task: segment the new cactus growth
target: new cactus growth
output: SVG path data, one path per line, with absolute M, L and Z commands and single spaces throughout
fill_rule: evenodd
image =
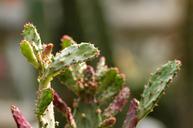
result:
M 16 123 L 18 128 L 32 128 L 32 126 L 30 124 L 23 115 L 19 109 L 20 108 L 15 107 L 17 106 L 12 105 L 11 107 L 11 111 L 14 119 Z
M 39 128 L 55 128 L 56 124 L 55 120 L 53 107 L 56 107 L 64 116 L 67 123 L 64 128 L 108 128 L 113 127 L 116 123 L 116 116 L 124 107 L 128 103 L 130 94 L 129 88 L 125 83 L 125 76 L 116 68 L 109 68 L 105 63 L 105 58 L 101 57 L 96 68 L 86 64 L 86 61 L 98 56 L 100 51 L 93 45 L 89 43 L 82 43 L 78 44 L 70 37 L 66 35 L 62 37 L 61 42 L 62 50 L 54 55 L 52 52 L 53 44 L 46 44 L 42 43 L 39 35 L 35 27 L 31 24 L 25 24 L 23 32 L 24 39 L 21 41 L 20 46 L 21 52 L 27 60 L 27 61 L 33 65 L 38 72 L 38 79 L 39 87 L 37 93 L 36 109 L 35 113 L 39 124 Z M 151 112 L 166 89 L 180 68 L 181 64 L 180 61 L 174 60 L 175 61 L 170 61 L 159 69 L 153 74 L 151 75 L 150 79 L 145 88 L 140 101 L 136 99 L 132 99 L 125 120 L 123 124 L 123 128 L 135 128 L 138 122 L 150 112 Z M 77 96 L 74 100 L 73 108 L 70 108 L 54 90 L 51 82 L 56 76 L 60 80 L 62 85 L 64 85 Z M 18 128 L 31 128 L 31 125 L 26 120 L 17 107 L 12 106 L 12 112 Z

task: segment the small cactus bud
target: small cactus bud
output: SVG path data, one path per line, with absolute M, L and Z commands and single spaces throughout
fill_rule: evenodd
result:
M 87 65 L 86 69 L 83 71 L 84 75 L 85 79 L 84 77 L 85 81 L 90 81 L 91 79 L 91 82 L 94 78 L 95 71 L 94 70 L 92 66 Z
M 72 115 L 70 107 L 67 106 L 67 105 L 58 94 L 58 92 L 57 94 L 54 90 L 54 101 L 53 102 L 55 107 L 59 109 L 65 116 L 67 120 L 67 121 L 72 128 L 76 128 L 76 125 L 73 115 Z
M 81 117 L 84 118 L 86 118 L 86 114 L 85 113 L 81 113 Z
M 96 109 L 96 113 L 99 114 L 101 114 L 102 110 L 101 112 L 101 109 L 97 108 L 99 109 Z
M 35 54 L 33 50 L 33 48 L 29 42 L 25 40 L 22 40 L 20 44 L 20 49 L 22 54 L 25 56 L 29 63 L 30 63 L 37 69 L 39 66 L 39 64 Z
M 106 108 L 103 114 L 105 117 L 115 116 L 118 112 L 120 112 L 128 101 L 129 95 L 130 95 L 130 91 L 128 87 L 124 87 L 115 98 L 111 104 Z
M 19 108 L 13 105 L 11 107 L 11 111 L 14 119 L 17 125 L 17 128 L 32 128 L 32 126 L 30 124 L 23 115 L 19 109 Z
M 110 117 L 106 119 L 100 124 L 99 128 L 101 128 L 112 127 L 116 122 L 116 118 L 114 117 Z
M 135 128 L 137 124 L 138 120 L 137 115 L 137 110 L 139 103 L 136 99 L 132 99 L 130 104 L 128 112 L 126 116 L 126 118 L 123 125 L 123 128 Z
M 70 46 L 71 45 L 76 43 L 70 36 L 66 35 L 64 35 L 61 39 L 61 43 L 62 49 L 63 49 Z
M 98 64 L 97 65 L 96 71 L 96 75 L 100 77 L 107 69 L 108 68 L 106 64 L 105 63 L 105 57 L 101 57 L 99 60 Z
M 95 78 L 95 72 L 93 67 L 88 65 L 87 65 L 86 69 L 83 70 L 84 77 L 83 84 L 86 88 L 86 89 L 90 89 L 93 90 L 94 88 L 94 91 L 97 87 L 97 84 Z
M 53 45 L 54 44 L 50 43 L 45 45 L 44 46 L 41 56 L 42 54 L 42 60 L 46 63 L 50 63 L 51 61 L 51 55 L 53 47 Z

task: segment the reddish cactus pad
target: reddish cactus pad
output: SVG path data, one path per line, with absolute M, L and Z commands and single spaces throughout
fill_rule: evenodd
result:
M 19 108 L 13 105 L 11 107 L 11 111 L 14 119 L 17 125 L 17 128 L 32 128 L 32 126 L 30 124 L 23 115 L 19 109 Z

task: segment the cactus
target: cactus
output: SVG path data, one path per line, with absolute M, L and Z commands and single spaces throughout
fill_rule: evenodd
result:
M 27 61 L 33 65 L 38 72 L 38 81 L 39 87 L 37 92 L 36 109 L 35 113 L 39 124 L 39 128 L 55 128 L 56 126 L 53 107 L 55 107 L 64 115 L 64 119 L 66 119 L 66 123 L 65 128 L 108 128 L 113 127 L 116 123 L 116 115 L 120 112 L 129 101 L 130 91 L 129 87 L 125 83 L 125 76 L 116 68 L 108 67 L 105 63 L 105 58 L 101 57 L 95 69 L 90 65 L 86 64 L 86 61 L 98 56 L 100 51 L 93 45 L 89 43 L 82 43 L 78 44 L 70 37 L 66 35 L 62 37 L 61 42 L 62 50 L 54 55 L 52 52 L 53 44 L 46 44 L 42 43 L 36 27 L 29 23 L 24 26 L 23 34 L 24 38 L 20 44 L 20 49 Z M 138 122 L 153 110 L 161 96 L 162 96 L 169 84 L 179 70 L 181 65 L 180 61 L 174 60 L 175 61 L 170 61 L 159 69 L 152 75 L 143 92 L 140 101 L 136 99 L 131 99 L 129 109 L 123 124 L 123 128 L 135 128 Z M 54 78 L 58 78 L 62 85 L 66 86 L 70 91 L 76 95 L 71 109 L 52 87 L 51 82 Z M 12 112 L 18 128 L 31 128 L 31 125 L 26 120 L 17 107 L 12 107 Z

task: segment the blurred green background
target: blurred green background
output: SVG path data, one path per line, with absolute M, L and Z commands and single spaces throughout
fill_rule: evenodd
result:
M 182 69 L 177 78 L 160 102 L 159 107 L 144 120 L 141 123 L 138 128 L 193 128 L 193 35 L 193 0 L 0 0 L 0 128 L 11 128 L 16 126 L 11 116 L 9 108 L 11 104 L 15 104 L 20 107 L 27 119 L 36 127 L 36 123 L 34 114 L 35 90 L 37 88 L 36 73 L 32 68 L 25 60 L 19 52 L 19 42 L 22 38 L 21 33 L 23 26 L 26 22 L 32 22 L 38 29 L 42 38 L 43 42 L 55 44 L 55 51 L 60 50 L 60 39 L 62 35 L 67 34 L 73 37 L 78 42 L 84 41 L 93 43 L 101 50 L 101 54 L 106 57 L 107 63 L 111 66 L 116 66 L 120 68 L 121 72 L 126 73 L 127 83 L 131 88 L 132 96 L 139 98 L 145 84 L 151 72 L 159 66 L 172 59 L 180 59 L 183 64 Z M 60 91 L 66 101 L 71 105 L 71 94 L 55 80 L 53 84 L 55 89 Z M 119 115 L 117 128 L 119 124 L 124 116 L 124 113 Z M 64 121 L 60 114 L 57 113 L 57 120 Z M 63 121 L 60 127 L 62 127 Z

